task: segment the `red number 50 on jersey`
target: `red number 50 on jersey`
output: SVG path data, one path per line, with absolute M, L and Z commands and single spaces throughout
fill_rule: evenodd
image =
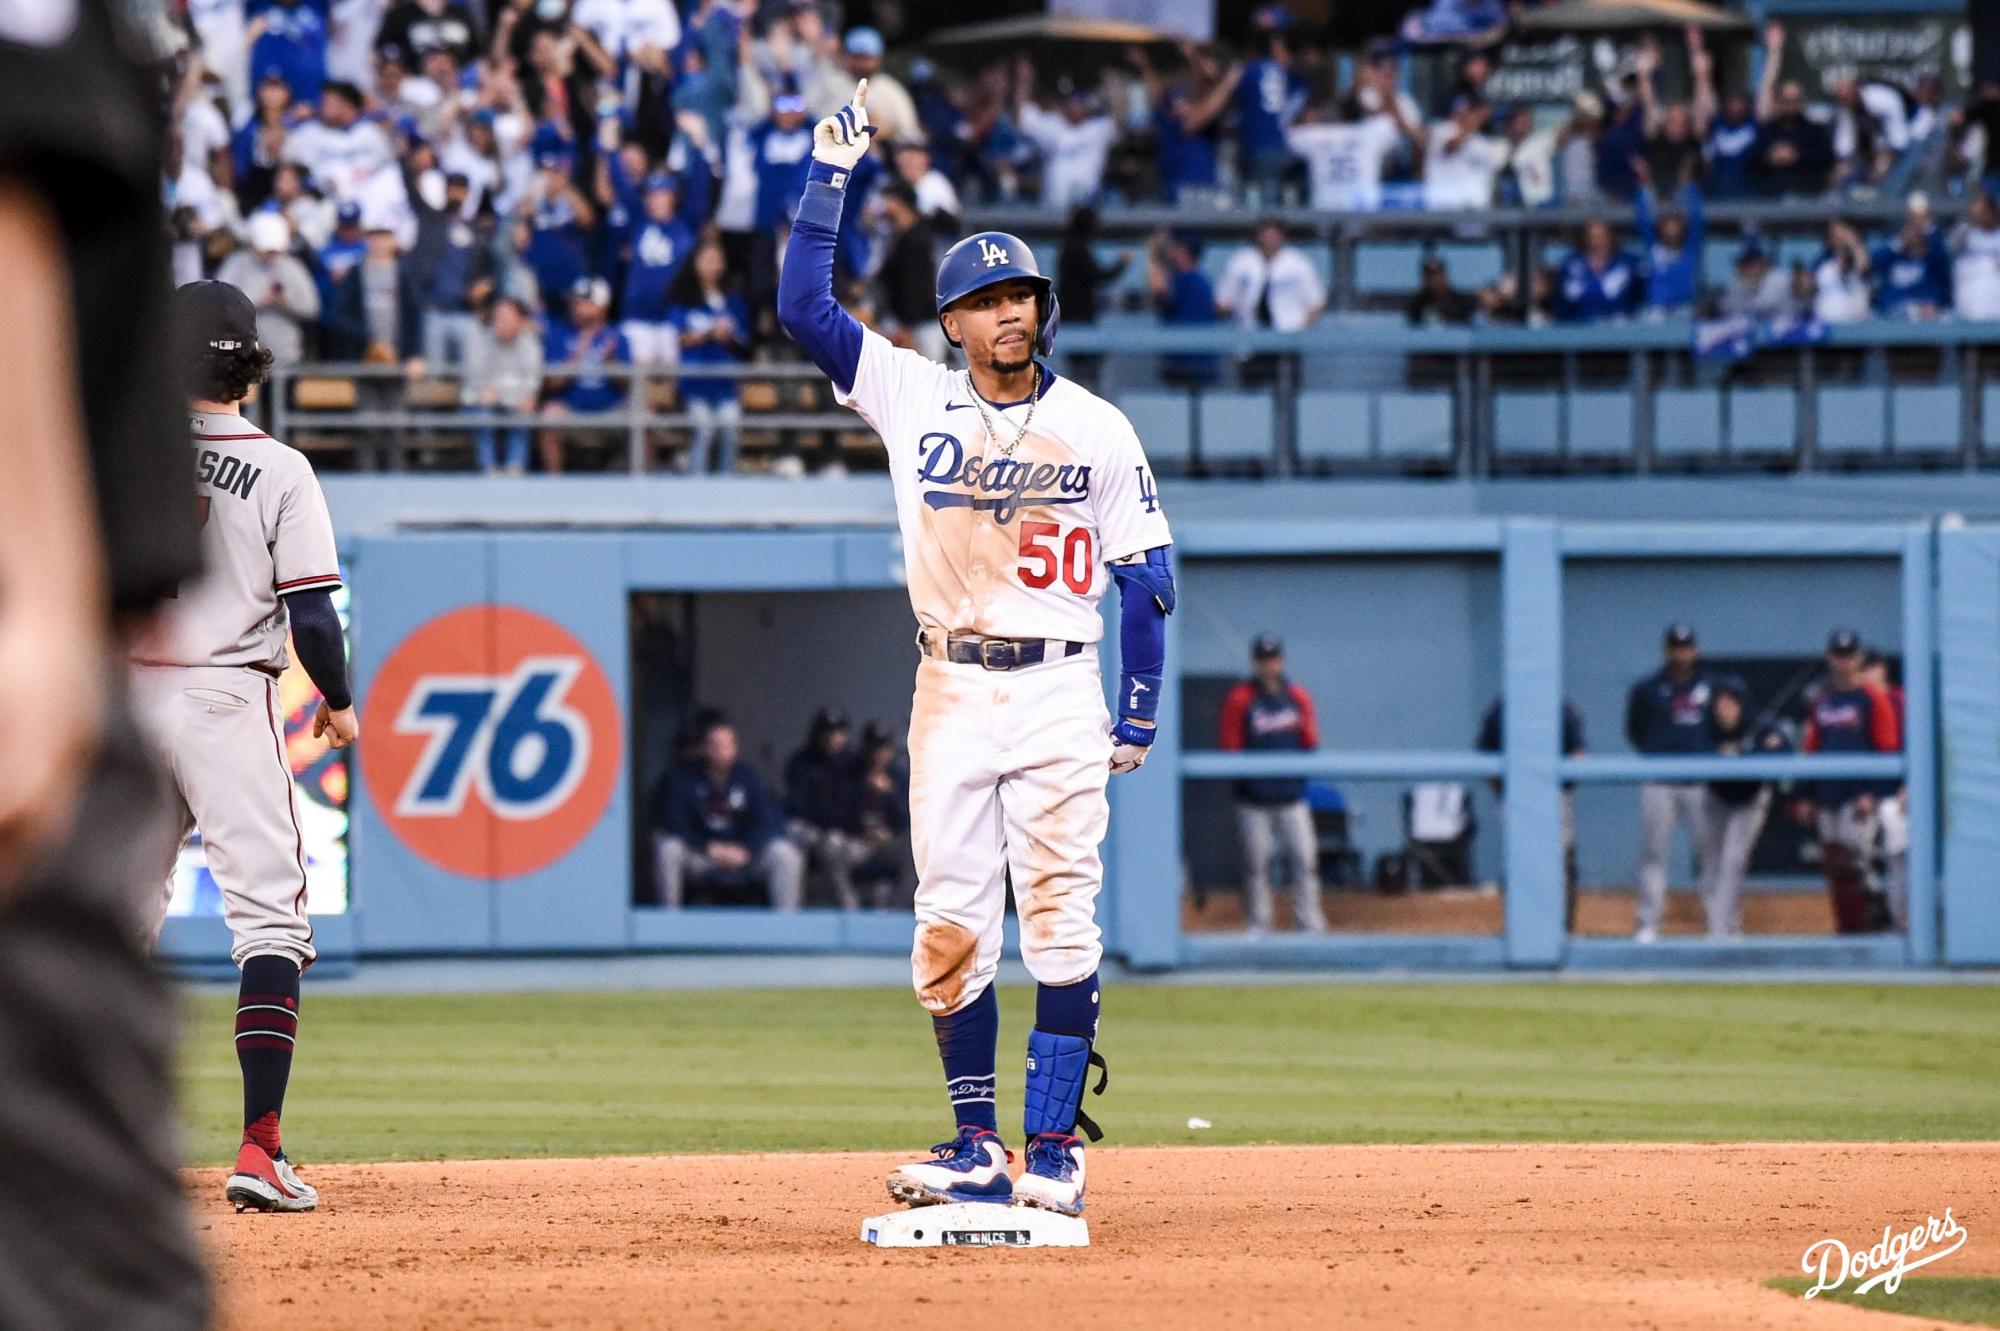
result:
M 1020 581 L 1029 588 L 1042 589 L 1052 586 L 1059 575 L 1070 590 L 1079 595 L 1087 595 L 1091 587 L 1095 565 L 1092 535 L 1087 527 L 1074 527 L 1061 539 L 1059 552 L 1056 539 L 1061 527 L 1054 522 L 1022 522 L 1020 533 L 1019 551 L 1022 562 L 1019 568 Z

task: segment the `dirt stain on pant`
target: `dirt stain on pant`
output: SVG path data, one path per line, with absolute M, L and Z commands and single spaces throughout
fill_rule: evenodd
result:
M 975 963 L 978 937 L 962 926 L 946 921 L 927 921 L 919 925 L 916 936 L 915 955 L 916 991 L 922 1005 L 934 1014 L 948 1014 L 961 1006 L 965 987 Z

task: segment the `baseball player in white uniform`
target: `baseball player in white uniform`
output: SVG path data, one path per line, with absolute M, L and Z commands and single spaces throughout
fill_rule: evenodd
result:
M 225 283 L 194 282 L 177 291 L 175 316 L 191 398 L 191 429 L 204 573 L 171 601 L 160 632 L 135 658 L 136 692 L 143 715 L 183 800 L 180 835 L 199 827 L 209 867 L 221 890 L 241 977 L 235 1040 L 245 1088 L 244 1137 L 225 1195 L 241 1210 L 302 1211 L 316 1207 L 317 1191 L 300 1181 L 282 1150 L 279 1122 L 297 1034 L 301 972 L 316 958 L 305 908 L 305 862 L 276 682 L 287 663 L 287 634 L 322 697 L 313 730 L 339 749 L 359 735 L 347 682 L 343 634 L 329 594 L 341 584 L 333 531 L 323 494 L 307 460 L 242 418 L 238 404 L 266 375 L 272 355 L 257 342 L 255 308 L 244 294 Z M 164 920 L 178 840 L 171 850 L 154 929 Z
M 1167 524 L 1141 444 L 1123 413 L 1035 359 L 1051 349 L 1059 314 L 1055 294 L 1026 244 L 1001 232 L 978 233 L 951 247 L 938 271 L 939 324 L 970 367 L 957 372 L 860 327 L 831 296 L 834 244 L 849 175 L 869 144 L 864 80 L 851 104 L 815 127 L 814 160 L 789 241 L 778 298 L 781 322 L 887 445 L 920 650 L 909 738 L 912 839 L 918 876 L 913 982 L 934 1022 L 957 1132 L 930 1160 L 891 1173 L 890 1194 L 913 1205 L 952 1201 L 1020 1202 L 1075 1215 L 1084 1209 L 1084 1147 L 1075 1130 L 1100 1135 L 1079 1106 L 1096 1054 L 1101 944 L 1095 917 L 1110 775 L 1139 767 L 1151 742 L 1163 666 L 1165 617 L 1174 604 Z M 1019 912 L 1024 959 L 1039 988 L 1027 1059 L 1024 1174 L 1011 1180 L 994 1104 L 998 1010 L 993 990 L 1009 874 Z M 1121 585 L 1121 679 L 1116 720 L 1106 710 L 1098 661 L 1099 601 L 1114 577 Z

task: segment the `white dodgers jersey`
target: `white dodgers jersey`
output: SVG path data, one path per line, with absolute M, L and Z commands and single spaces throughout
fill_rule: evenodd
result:
M 852 391 L 835 395 L 875 429 L 887 446 L 913 610 L 926 632 L 1095 643 L 1103 630 L 1097 606 L 1111 577 L 1104 565 L 1172 541 L 1141 443 L 1122 411 L 1076 384 L 1041 367 L 1041 391 L 1028 432 L 1011 454 L 1004 452 L 1028 417 L 1029 403 L 984 407 L 999 438 L 989 438 L 967 376 L 865 330 Z
M 237 415 L 194 415 L 191 426 L 203 573 L 166 604 L 164 645 L 146 659 L 146 664 L 187 666 L 247 666 L 275 673 L 286 667 L 288 616 L 281 597 L 299 591 L 337 588 L 341 581 L 332 526 L 322 491 L 307 459 Z

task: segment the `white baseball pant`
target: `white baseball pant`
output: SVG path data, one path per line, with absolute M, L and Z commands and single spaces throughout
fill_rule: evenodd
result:
M 959 1010 L 989 987 L 1002 946 L 1007 872 L 1011 871 L 1026 967 L 1038 983 L 1073 984 L 1096 972 L 1103 952 L 1094 907 L 1103 874 L 1099 848 L 1110 821 L 1106 790 L 1112 746 L 1096 651 L 1005 672 L 925 658 L 918 667 L 909 735 L 912 842 L 917 875 L 913 984 L 924 1007 L 938 1016 Z

